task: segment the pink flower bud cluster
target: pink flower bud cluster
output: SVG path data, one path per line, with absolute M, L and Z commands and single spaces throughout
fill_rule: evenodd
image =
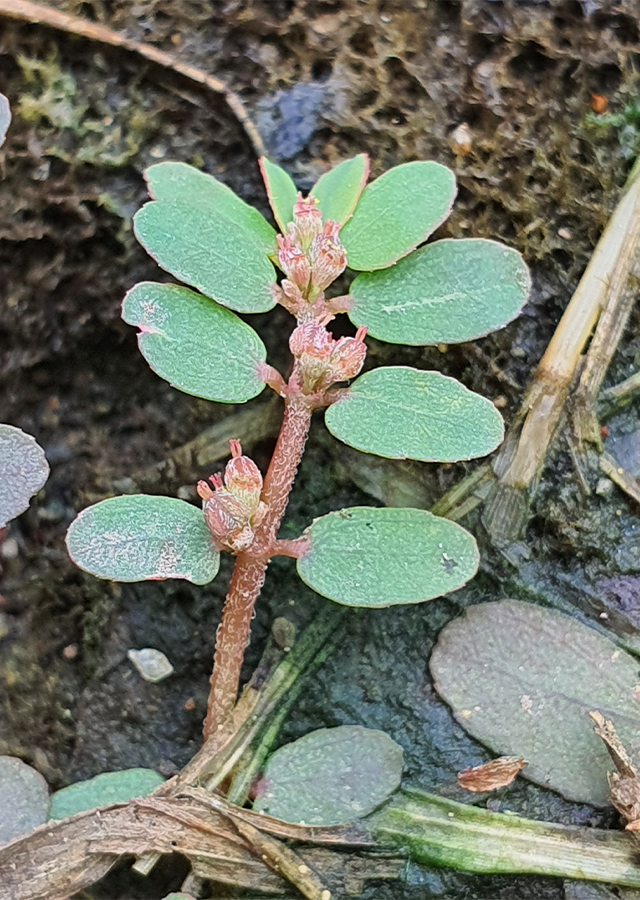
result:
M 242 455 L 240 442 L 232 440 L 230 444 L 232 458 L 227 465 L 224 474 L 224 484 L 219 474 L 209 478 L 214 490 L 204 481 L 198 482 L 197 491 L 203 502 L 203 510 L 205 521 L 219 550 L 224 548 L 236 553 L 248 548 L 253 541 L 255 534 L 254 529 L 263 519 L 266 512 L 266 506 L 260 499 L 263 483 L 261 474 L 255 463 L 249 458 Z
M 293 207 L 293 222 L 288 224 L 288 231 L 294 241 L 302 250 L 307 251 L 315 237 L 322 231 L 323 219 L 316 199 L 310 196 L 303 199 L 302 194 L 298 191 L 297 200 Z
M 354 338 L 344 337 L 335 340 L 327 330 L 323 322 L 300 324 L 292 333 L 290 339 L 290 349 L 296 360 L 303 393 L 309 395 L 325 389 L 338 382 L 353 378 L 360 372 L 366 355 L 366 346 L 364 342 L 367 328 L 359 328 Z
M 288 233 L 277 237 L 279 263 L 286 276 L 277 299 L 295 314 L 307 302 L 315 300 L 344 271 L 347 261 L 345 251 L 339 239 L 339 223 L 331 221 L 323 222 L 321 213 L 314 198 L 309 197 L 304 200 L 299 192 L 293 211 L 293 221 L 287 227 Z

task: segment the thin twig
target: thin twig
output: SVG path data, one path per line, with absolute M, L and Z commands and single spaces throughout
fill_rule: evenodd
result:
M 640 170 L 635 166 L 626 188 L 598 243 L 578 286 L 538 366 L 519 413 L 507 436 L 494 465 L 498 480 L 485 506 L 483 521 L 496 544 L 509 543 L 519 537 L 527 518 L 529 494 L 542 468 L 552 439 L 564 410 L 570 387 L 592 331 L 603 311 L 623 288 L 640 238 Z
M 622 467 L 618 463 L 613 456 L 606 452 L 603 452 L 599 459 L 601 469 L 614 483 L 637 503 L 640 503 L 640 485 L 636 479 Z
M 228 105 L 250 140 L 257 157 L 266 155 L 265 146 L 240 97 L 221 80 L 206 73 L 196 67 L 178 60 L 173 56 L 149 44 L 142 43 L 123 36 L 106 26 L 27 0 L 0 0 L 0 15 L 31 24 L 38 24 L 122 49 L 135 54 L 165 69 L 175 72 L 188 80 L 224 97 Z
M 163 484 L 179 478 L 183 484 L 196 478 L 211 465 L 229 456 L 229 440 L 234 439 L 240 440 L 244 449 L 250 448 L 264 439 L 277 436 L 279 430 L 281 413 L 278 399 L 274 397 L 266 403 L 253 404 L 248 408 L 230 414 L 220 421 L 201 432 L 195 438 L 173 450 L 161 461 L 132 473 L 131 477 L 136 486 Z

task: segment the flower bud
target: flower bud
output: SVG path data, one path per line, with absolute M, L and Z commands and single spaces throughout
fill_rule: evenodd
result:
M 323 325 L 313 322 L 302 324 L 295 328 L 290 337 L 289 343 L 292 354 L 297 358 L 306 353 L 320 359 L 329 359 L 333 343 L 333 338 Z
M 358 375 L 363 365 L 366 354 L 366 346 L 361 338 L 357 334 L 355 338 L 347 337 L 340 338 L 336 343 L 333 349 L 330 360 L 331 364 L 330 374 L 333 382 L 348 380 Z
M 280 265 L 289 280 L 302 291 L 305 291 L 308 285 L 311 272 L 309 261 L 305 253 L 298 245 L 293 243 L 290 235 L 277 235 L 278 246 L 279 248 L 278 257 Z
M 239 456 L 230 460 L 225 469 L 224 483 L 228 492 L 241 501 L 252 516 L 257 512 L 263 484 L 261 473 L 255 463 L 249 458 L 245 456 Z
M 302 194 L 298 192 L 296 202 L 293 207 L 293 221 L 287 226 L 290 235 L 295 244 L 305 251 L 309 248 L 312 241 L 322 230 L 322 214 L 318 206 L 318 201 L 312 197 L 302 198 Z
M 327 221 L 324 225 L 323 231 L 314 238 L 310 246 L 309 255 L 311 266 L 311 273 L 312 295 L 321 294 L 346 268 L 347 260 L 345 251 L 338 237 L 340 227 L 339 223 L 332 221 Z
M 253 461 L 242 455 L 240 441 L 230 441 L 232 458 L 226 466 L 224 478 L 224 483 L 219 475 L 212 476 L 210 480 L 213 490 L 205 481 L 200 481 L 197 486 L 197 491 L 203 502 L 203 512 L 206 524 L 217 546 L 236 552 L 246 549 L 252 542 L 254 537 L 254 527 L 262 521 L 266 512 L 266 506 L 260 499 L 263 483 L 261 474 Z
M 366 328 L 360 328 L 354 338 L 346 337 L 334 340 L 322 322 L 300 324 L 290 336 L 290 348 L 299 365 L 303 393 L 310 394 L 328 387 L 337 382 L 355 377 L 361 369 L 366 355 L 366 347 L 364 343 Z

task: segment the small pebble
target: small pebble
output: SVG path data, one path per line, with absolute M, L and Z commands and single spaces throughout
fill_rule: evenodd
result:
M 19 551 L 18 541 L 14 538 L 8 538 L 2 543 L 1 550 L 1 554 L 4 559 L 8 560 L 17 558 Z
M 606 496 L 613 492 L 614 488 L 614 484 L 610 479 L 606 478 L 600 478 L 597 483 L 595 490 L 595 494 L 602 496 Z
M 132 649 L 128 651 L 127 655 L 133 665 L 144 680 L 152 683 L 156 683 L 162 681 L 174 672 L 174 668 L 164 653 L 156 649 L 150 648 L 145 648 L 138 650 Z
M 467 123 L 463 122 L 450 134 L 449 139 L 451 148 L 456 156 L 463 156 L 469 153 L 472 148 L 472 133 Z
M 572 240 L 572 232 L 567 228 L 562 228 L 558 229 L 558 236 L 566 240 Z
M 195 708 L 195 702 L 194 698 L 190 697 L 191 698 L 188 698 L 184 705 L 184 710 L 188 712 L 193 711 Z
M 605 96 L 598 94 L 592 94 L 591 101 L 591 105 L 593 112 L 599 115 L 603 114 L 607 110 L 608 104 L 608 100 Z
M 77 644 L 70 644 L 65 646 L 62 652 L 64 659 L 71 661 L 77 657 L 79 648 Z

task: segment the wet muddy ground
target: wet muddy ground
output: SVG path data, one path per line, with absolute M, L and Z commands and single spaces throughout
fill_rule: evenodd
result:
M 64 551 L 64 532 L 77 511 L 92 501 L 131 486 L 129 479 L 234 410 L 180 394 L 153 374 L 137 351 L 134 332 L 119 319 L 119 305 L 128 287 L 159 272 L 132 237 L 131 216 L 146 195 L 141 171 L 150 163 L 173 158 L 203 167 L 267 213 L 253 147 L 222 99 L 129 53 L 0 17 L 0 89 L 10 97 L 15 116 L 0 158 L 0 419 L 31 432 L 46 449 L 53 475 L 26 515 L 13 523 L 3 549 L 0 618 L 0 753 L 19 755 L 40 770 L 54 787 L 110 769 L 147 765 L 169 776 L 186 762 L 198 746 L 214 637 L 230 566 L 204 589 L 181 583 L 114 586 L 75 570 Z M 592 112 L 592 95 L 604 96 L 612 113 L 622 113 L 640 94 L 640 2 L 453 0 L 261 0 L 61 0 L 49 5 L 109 26 L 133 39 L 153 44 L 222 79 L 241 94 L 273 157 L 306 189 L 332 164 L 361 151 L 371 154 L 373 176 L 405 160 L 432 158 L 456 170 L 459 201 L 438 236 L 498 238 L 521 250 L 532 269 L 534 290 L 523 315 L 506 329 L 472 346 L 400 349 L 372 343 L 371 358 L 439 369 L 497 401 L 508 423 L 614 205 L 640 141 L 634 110 L 605 128 Z M 281 737 L 285 741 L 322 725 L 361 724 L 386 730 L 405 748 L 407 783 L 430 790 L 454 781 L 456 772 L 488 757 L 455 723 L 430 686 L 427 660 L 438 630 L 466 604 L 511 593 L 548 600 L 571 584 L 570 600 L 586 613 L 618 604 L 635 629 L 640 619 L 640 556 L 633 530 L 638 508 L 620 493 L 583 495 L 564 444 L 559 441 L 553 465 L 544 472 L 527 538 L 535 557 L 526 572 L 511 571 L 485 547 L 487 569 L 468 590 L 420 608 L 370 612 L 353 618 L 345 644 L 307 686 Z M 348 504 L 388 500 L 408 490 L 428 507 L 464 474 L 465 467 L 392 466 L 335 450 L 318 421 L 293 495 L 286 528 L 292 536 L 316 516 Z M 373 887 L 376 897 L 563 898 L 562 883 L 528 878 L 482 878 L 452 872 L 409 869 L 407 885 Z M 257 611 L 245 675 L 254 667 L 276 615 L 304 622 L 325 602 L 301 586 L 288 560 L 273 565 Z M 611 820 L 523 782 L 497 802 L 499 808 L 558 821 L 603 824 Z M 165 651 L 177 673 L 158 685 L 145 684 L 132 670 L 125 651 L 144 645 Z M 181 866 L 170 860 L 158 884 L 112 880 L 95 896 L 163 896 L 163 888 L 180 885 Z M 285 365 L 289 319 L 283 311 L 252 319 L 276 364 Z M 640 361 L 639 314 L 635 312 L 608 379 L 615 384 L 636 370 Z M 159 493 L 194 497 L 191 473 L 179 472 L 159 484 L 134 483 Z M 636 448 L 637 411 L 631 410 L 612 432 Z M 264 468 L 272 446 L 267 439 L 251 449 Z M 467 124 L 470 148 L 453 134 Z

